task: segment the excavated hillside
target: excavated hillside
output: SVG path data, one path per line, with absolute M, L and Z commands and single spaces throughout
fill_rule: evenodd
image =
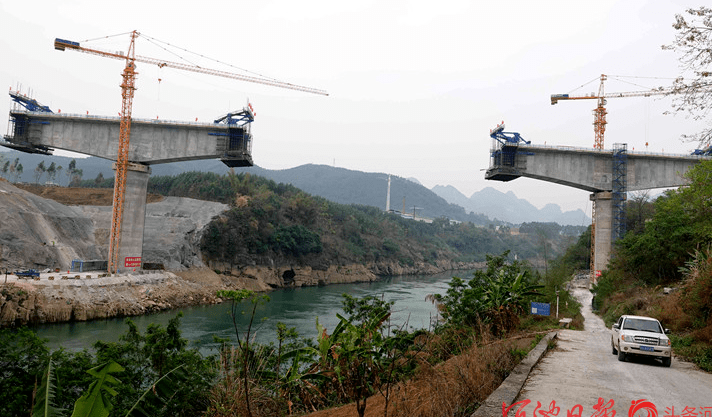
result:
M 0 269 L 14 270 L 31 268 L 41 270 L 69 269 L 72 259 L 106 259 L 110 226 L 112 197 L 113 189 L 101 189 L 49 187 L 22 184 L 18 187 L 0 179 Z M 144 262 L 162 264 L 167 270 L 183 270 L 187 268 L 204 266 L 198 254 L 198 233 L 213 217 L 229 208 L 224 204 L 193 199 L 148 195 L 144 236 Z

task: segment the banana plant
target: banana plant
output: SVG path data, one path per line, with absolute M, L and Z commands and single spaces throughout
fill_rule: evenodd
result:
M 71 417 L 108 417 L 113 407 L 113 405 L 110 399 L 119 393 L 113 388 L 117 386 L 122 382 L 111 374 L 123 372 L 124 367 L 113 361 L 107 363 L 88 370 L 87 373 L 97 378 L 92 383 L 89 388 L 75 403 L 74 410 Z
M 37 391 L 32 412 L 32 417 L 58 417 L 62 416 L 65 409 L 56 407 L 54 403 L 54 399 L 56 390 L 54 369 L 53 367 L 52 358 L 50 357 L 48 361 L 48 365 L 46 370 L 43 374 L 41 384 Z
M 114 407 L 110 399 L 119 393 L 113 388 L 120 386 L 121 381 L 112 375 L 124 371 L 124 367 L 113 361 L 111 361 L 86 371 L 96 378 L 87 391 L 76 401 L 71 417 L 108 417 Z M 148 417 L 152 415 L 141 406 L 148 403 L 160 406 L 164 404 L 174 396 L 179 382 L 185 379 L 185 375 L 181 373 L 182 365 L 173 369 L 155 382 L 143 393 L 126 414 L 125 417 Z M 40 386 L 37 391 L 32 412 L 32 417 L 60 417 L 64 415 L 64 409 L 56 407 L 53 403 L 56 388 L 53 364 L 50 358 Z

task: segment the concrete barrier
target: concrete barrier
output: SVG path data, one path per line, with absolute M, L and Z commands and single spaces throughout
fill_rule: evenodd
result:
M 504 402 L 508 408 L 512 405 L 517 397 L 534 365 L 536 365 L 546 351 L 549 341 L 557 337 L 557 332 L 549 332 L 529 353 L 514 369 L 510 374 L 503 382 L 470 417 L 502 417 L 502 406 Z

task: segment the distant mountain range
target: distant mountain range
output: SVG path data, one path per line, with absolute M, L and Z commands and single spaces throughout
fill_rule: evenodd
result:
M 484 225 L 503 222 L 518 224 L 524 222 L 554 222 L 564 225 L 585 225 L 591 220 L 580 210 L 563 213 L 557 204 L 549 204 L 540 210 L 525 200 L 517 198 L 512 192 L 502 193 L 490 187 L 474 193 L 469 199 L 452 186 L 436 186 L 431 190 L 425 187 L 416 179 L 391 176 L 391 209 L 430 218 L 445 216 L 451 219 Z M 367 205 L 385 209 L 389 175 L 382 173 L 369 173 L 322 165 L 308 164 L 285 170 L 268 170 L 260 167 L 236 168 L 235 173 L 244 172 L 268 178 L 278 183 L 289 183 L 306 192 L 338 203 Z M 8 160 L 20 159 L 24 169 L 19 181 L 32 183 L 36 181 L 35 169 L 42 160 L 47 168 L 53 162 L 64 169 L 53 182 L 65 186 L 69 181 L 66 170 L 73 158 L 30 154 L 9 150 L 0 154 L 4 159 L 0 167 Z M 193 171 L 212 172 L 224 175 L 230 170 L 220 160 L 203 160 L 155 165 L 151 165 L 152 175 L 177 175 L 183 172 Z M 76 168 L 83 171 L 83 179 L 94 179 L 101 173 L 104 178 L 112 177 L 111 161 L 93 157 L 76 159 Z M 46 174 L 40 182 L 47 181 Z
M 553 222 L 563 225 L 589 225 L 592 219 L 580 210 L 562 212 L 561 207 L 556 204 L 551 203 L 539 209 L 524 199 L 520 199 L 512 192 L 503 193 L 491 187 L 487 187 L 475 193 L 468 198 L 453 187 L 437 185 L 431 190 L 449 202 L 459 205 L 469 212 L 481 213 L 492 219 L 516 224 L 524 222 Z

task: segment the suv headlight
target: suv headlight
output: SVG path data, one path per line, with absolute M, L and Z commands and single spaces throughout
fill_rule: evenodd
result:
M 633 341 L 633 337 L 631 335 L 621 334 L 620 339 L 621 337 L 621 341 L 627 342 L 631 342 Z
M 671 346 L 671 342 L 670 339 L 666 338 L 663 338 L 659 339 L 659 345 L 662 346 Z

